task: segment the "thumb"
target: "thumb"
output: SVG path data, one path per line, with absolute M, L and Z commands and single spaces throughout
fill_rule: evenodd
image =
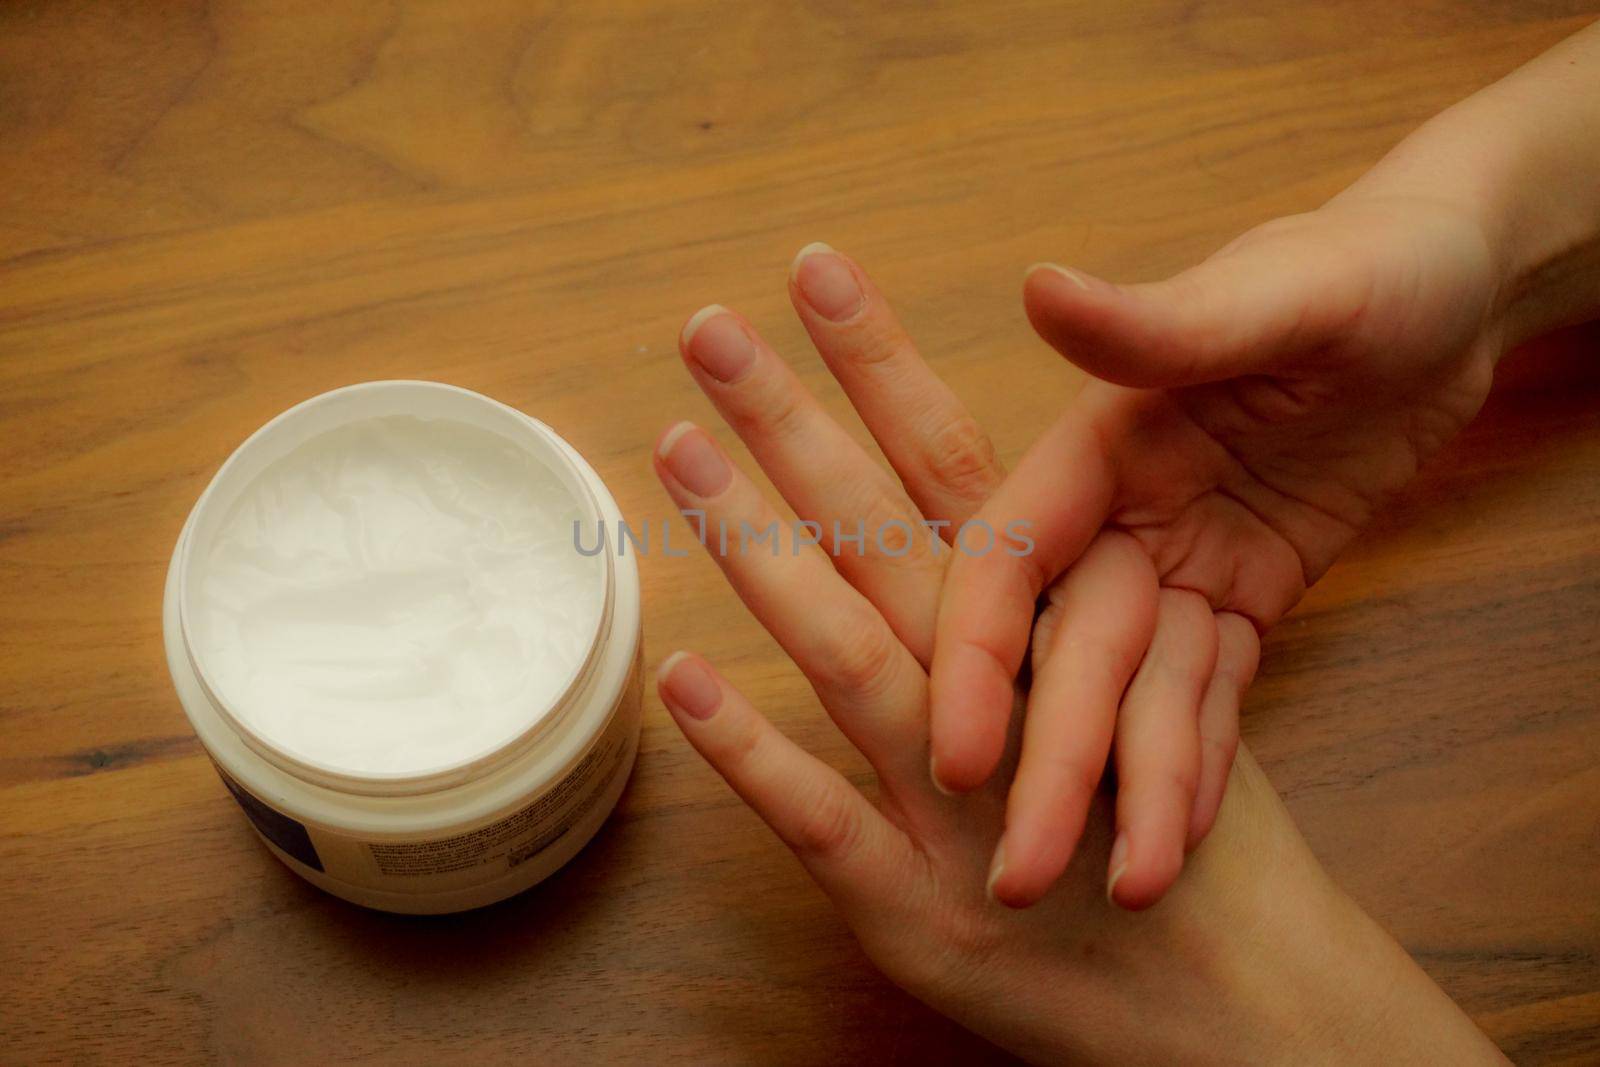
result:
M 1304 261 L 1280 255 L 1241 250 L 1214 258 L 1160 282 L 1120 286 L 1051 264 L 1036 264 L 1024 280 L 1024 303 L 1033 328 L 1060 353 L 1093 376 L 1120 385 L 1143 388 L 1182 387 L 1245 375 L 1293 373 L 1300 355 L 1312 352 L 1332 335 L 1341 317 L 1336 310 L 1345 303 Z

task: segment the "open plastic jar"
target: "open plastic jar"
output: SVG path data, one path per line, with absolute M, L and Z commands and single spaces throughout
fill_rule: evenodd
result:
M 195 504 L 171 558 L 163 604 L 167 661 L 183 708 L 228 788 L 274 855 L 307 880 L 356 904 L 405 913 L 440 913 L 482 906 L 528 888 L 564 864 L 595 834 L 620 797 L 636 755 L 640 704 L 640 608 L 637 564 L 602 532 L 620 523 L 618 507 L 594 470 L 548 426 L 479 394 L 439 383 L 388 380 L 351 386 L 308 399 L 267 423 L 232 453 Z

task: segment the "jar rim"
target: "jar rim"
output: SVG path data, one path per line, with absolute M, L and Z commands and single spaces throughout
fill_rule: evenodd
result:
M 200 495 L 178 550 L 178 620 L 183 649 L 200 688 L 226 725 L 253 751 L 294 778 L 341 792 L 368 795 L 413 795 L 442 791 L 491 773 L 557 731 L 594 671 L 613 621 L 616 580 L 611 550 L 600 551 L 599 584 L 600 612 L 583 652 L 548 704 L 532 710 L 524 727 L 479 752 L 426 770 L 372 771 L 342 767 L 288 747 L 237 713 L 225 690 L 207 670 L 196 639 L 196 583 L 190 581 L 197 556 L 242 493 L 266 467 L 309 440 L 350 423 L 393 415 L 453 419 L 499 435 L 544 464 L 573 498 L 584 522 L 601 523 L 601 506 L 567 442 L 549 426 L 516 409 L 477 392 L 438 382 L 415 380 L 385 380 L 359 383 L 316 395 L 285 410 L 258 428 L 229 455 Z

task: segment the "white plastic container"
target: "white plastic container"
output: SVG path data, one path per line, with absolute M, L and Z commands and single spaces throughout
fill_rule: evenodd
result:
M 328 892 L 365 906 L 405 913 L 444 913 L 490 904 L 530 887 L 563 865 L 597 832 L 623 791 L 636 755 L 640 707 L 640 602 L 636 561 L 608 541 L 594 554 L 598 529 L 617 528 L 621 513 L 595 471 L 549 427 L 509 407 L 464 389 L 430 382 L 388 381 L 351 386 L 309 399 L 272 420 L 245 441 L 223 465 L 194 506 L 171 559 L 164 598 L 164 635 L 168 664 L 182 706 L 225 783 L 271 851 L 291 869 Z M 277 719 L 278 709 L 221 669 L 253 631 L 246 625 L 222 641 L 206 618 L 216 585 L 214 554 L 255 482 L 282 468 L 273 465 L 366 420 L 388 420 L 388 425 L 460 426 L 462 434 L 486 433 L 553 475 L 543 492 L 583 521 L 586 563 L 575 560 L 569 602 L 533 605 L 550 616 L 536 620 L 577 652 L 564 676 L 547 669 L 538 684 L 550 698 L 501 712 L 475 748 L 461 748 L 451 722 L 442 723 L 444 744 L 412 747 L 388 765 L 359 758 L 361 749 L 322 752 L 314 715 L 305 731 L 306 715 Z M 387 728 L 379 689 L 351 721 L 379 735 Z M 374 736 L 375 753 L 394 739 Z

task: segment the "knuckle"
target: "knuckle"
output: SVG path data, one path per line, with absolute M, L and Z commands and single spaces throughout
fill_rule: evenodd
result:
M 1167 819 L 1188 809 L 1199 786 L 1199 765 L 1196 759 L 1194 768 L 1178 765 L 1124 769 L 1119 778 L 1119 791 L 1124 790 L 1129 810 L 1141 813 L 1142 817 Z
M 824 659 L 823 673 L 828 686 L 855 699 L 869 699 L 886 690 L 893 676 L 897 659 L 897 642 L 886 625 L 878 618 L 866 618 L 863 611 L 852 621 L 831 627 L 829 643 Z
M 796 821 L 790 832 L 788 844 L 800 856 L 812 859 L 835 859 L 855 851 L 861 839 L 862 828 L 857 809 L 838 788 L 822 787 L 812 791 L 812 795 L 802 798 L 804 814 Z
M 1104 767 L 1082 758 L 1078 752 L 1067 750 L 1058 755 L 1051 770 L 1055 778 L 1056 789 L 1062 797 L 1075 804 L 1079 802 L 1087 803 L 1098 789 L 1104 772 Z
M 927 437 L 925 447 L 925 465 L 934 478 L 942 485 L 970 495 L 987 494 L 998 479 L 999 468 L 994 447 L 988 436 L 970 415 L 962 413 L 937 426 Z
M 855 513 L 863 516 L 867 538 L 866 554 L 875 560 L 906 565 L 924 565 L 933 557 L 926 540 L 926 531 L 914 517 L 914 512 L 909 502 L 893 493 L 874 486 L 862 489 L 866 494 L 855 509 Z
M 749 766 L 754 762 L 761 743 L 761 735 L 754 722 L 746 719 L 739 728 L 731 731 L 720 747 L 717 761 L 724 769 L 736 773 Z
M 779 386 L 769 383 L 766 388 L 755 389 L 747 398 L 746 420 L 764 434 L 776 438 L 790 438 L 800 432 L 806 424 L 807 406 L 796 389 Z
M 886 327 L 876 316 L 869 315 L 849 333 L 845 349 L 845 357 L 857 365 L 868 366 L 887 363 L 906 350 L 907 342 L 898 329 Z

